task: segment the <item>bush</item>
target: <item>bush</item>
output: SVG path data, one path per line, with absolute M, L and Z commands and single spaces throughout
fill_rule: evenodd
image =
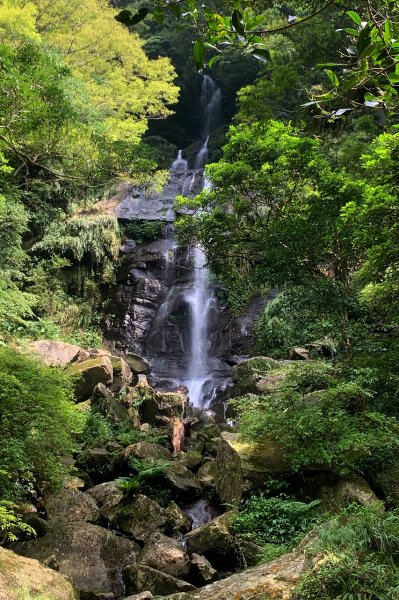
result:
M 160 237 L 162 231 L 165 226 L 165 222 L 161 221 L 133 221 L 123 226 L 123 234 L 128 238 L 135 240 L 137 244 L 141 244 L 145 242 L 150 242 L 155 240 Z
M 233 518 L 232 527 L 235 533 L 241 538 L 249 539 L 254 542 L 266 546 L 264 555 L 268 557 L 272 554 L 270 545 L 276 546 L 280 554 L 280 546 L 285 550 L 307 532 L 318 520 L 315 508 L 321 503 L 317 500 L 308 504 L 297 501 L 284 494 L 269 498 L 261 493 L 241 502 L 239 513 Z
M 306 575 L 297 587 L 294 596 L 295 600 L 396 600 L 399 596 L 399 510 L 386 513 L 372 506 L 364 507 L 352 506 L 331 521 L 328 526 L 320 530 L 320 540 L 313 549 L 314 553 L 322 554 L 319 566 Z
M 59 370 L 45 366 L 37 361 L 32 359 L 9 348 L 0 348 L 0 487 L 3 498 L 12 499 L 22 494 L 25 488 L 36 481 L 40 483 L 45 482 L 53 486 L 60 484 L 64 471 L 61 459 L 72 452 L 74 448 L 73 432 L 81 430 L 84 416 L 76 410 L 72 402 L 72 386 L 70 380 Z
M 362 470 L 363 464 L 370 471 L 391 459 L 399 446 L 399 425 L 395 418 L 368 408 L 368 401 L 371 396 L 365 373 L 347 373 L 346 378 L 336 369 L 324 368 L 322 363 L 304 363 L 289 369 L 274 393 L 270 395 L 245 397 L 233 401 L 240 420 L 240 433 L 245 440 L 261 443 L 266 440 L 273 440 L 288 450 L 288 458 L 294 471 L 309 467 L 330 468 L 344 473 L 351 469 Z
M 33 528 L 22 521 L 21 515 L 19 514 L 17 505 L 12 502 L 4 500 L 0 500 L 0 544 L 4 544 L 6 542 L 11 542 L 18 539 L 18 533 L 28 534 L 34 537 L 35 533 Z

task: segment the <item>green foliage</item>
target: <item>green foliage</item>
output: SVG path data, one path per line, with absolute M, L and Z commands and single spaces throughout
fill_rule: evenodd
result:
M 18 534 L 22 533 L 26 535 L 34 536 L 35 532 L 33 528 L 27 524 L 24 523 L 18 510 L 18 506 L 13 502 L 5 500 L 0 500 L 0 544 L 2 544 L 18 540 Z
M 73 451 L 74 447 L 73 433 L 82 428 L 83 416 L 77 411 L 72 403 L 72 384 L 61 371 L 47 367 L 24 355 L 7 348 L 0 348 L 0 405 L 1 409 L 0 426 L 0 478 L 3 497 L 11 499 L 23 492 L 24 488 L 35 481 L 46 482 L 53 486 L 59 485 L 65 472 L 61 459 Z
M 113 438 L 113 431 L 110 423 L 108 419 L 99 413 L 90 411 L 82 435 L 82 439 L 87 445 L 95 447 L 108 441 Z
M 129 497 L 134 495 L 141 489 L 142 485 L 142 481 L 137 477 L 133 478 L 118 478 L 115 482 L 116 487 L 123 492 L 124 495 Z
M 129 465 L 133 470 L 137 472 L 137 476 L 139 480 L 145 481 L 154 480 L 164 473 L 165 469 L 170 465 L 170 461 L 163 459 L 141 459 L 131 458 L 129 461 Z
M 126 238 L 135 240 L 137 244 L 141 244 L 145 242 L 150 242 L 159 238 L 165 226 L 165 222 L 161 221 L 132 221 L 123 226 L 123 233 Z
M 365 507 L 353 506 L 332 520 L 327 526 L 320 528 L 319 533 L 320 541 L 314 546 L 314 551 L 323 555 L 319 565 L 303 578 L 302 582 L 296 588 L 294 596 L 295 600 L 348 600 L 360 598 L 367 600 L 393 600 L 397 598 L 399 587 L 399 567 L 398 563 L 399 537 L 399 515 L 397 510 L 386 513 L 375 507 Z
M 280 554 L 282 546 L 286 549 L 292 545 L 318 522 L 315 508 L 321 503 L 317 500 L 309 503 L 300 502 L 283 494 L 273 497 L 267 497 L 263 492 L 242 501 L 239 511 L 232 521 L 233 532 L 243 539 L 249 539 L 260 545 L 265 545 L 265 555 L 268 556 L 272 550 L 269 545 L 276 546 L 276 552 Z
M 355 372 L 344 373 L 334 372 L 331 366 L 321 363 L 307 363 L 285 369 L 275 392 L 266 396 L 246 397 L 232 401 L 240 419 L 240 432 L 243 439 L 260 443 L 277 443 L 288 450 L 288 458 L 293 469 L 299 470 L 310 466 L 331 469 L 344 473 L 351 469 L 362 470 L 367 464 L 367 469 L 375 470 L 391 459 L 399 446 L 399 427 L 396 419 L 367 407 L 372 398 L 370 376 L 360 371 L 357 377 Z

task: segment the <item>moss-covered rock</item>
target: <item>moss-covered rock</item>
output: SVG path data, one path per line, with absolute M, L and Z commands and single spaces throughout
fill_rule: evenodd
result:
M 165 510 L 166 519 L 165 526 L 165 532 L 172 534 L 178 531 L 182 533 L 186 533 L 190 531 L 192 522 L 190 518 L 186 515 L 176 503 L 172 501 Z
M 216 461 L 216 489 L 222 503 L 231 504 L 238 504 L 244 489 L 250 489 L 261 484 L 264 478 L 268 474 L 282 473 L 290 470 L 288 463 L 285 449 L 280 446 L 275 442 L 265 442 L 258 444 L 242 441 L 237 433 L 227 432 L 222 432 L 219 443 Z
M 153 594 L 158 594 L 162 596 L 179 592 L 192 591 L 196 589 L 193 585 L 145 565 L 132 564 L 125 567 L 123 571 L 123 578 L 126 588 L 126 594 L 132 594 L 139 593 L 143 591 L 149 591 Z
M 178 578 L 185 578 L 188 574 L 190 570 L 190 563 L 187 554 L 183 551 L 181 543 L 158 532 L 151 535 L 147 540 L 138 558 L 139 565 L 145 565 L 153 568 Z
M 57 524 L 48 535 L 28 542 L 17 543 L 13 545 L 13 549 L 19 554 L 32 558 L 36 558 L 43 563 L 51 563 L 60 573 L 69 576 L 81 597 L 103 597 L 121 596 L 124 590 L 117 573 L 126 565 L 136 560 L 139 548 L 134 542 L 115 535 L 106 529 L 86 522 Z
M 44 363 L 50 366 L 64 367 L 73 362 L 89 358 L 89 353 L 76 345 L 54 340 L 38 340 L 28 344 L 27 349 L 40 356 Z
M 0 600 L 20 600 L 24 597 L 36 598 L 39 594 L 43 598 L 48 598 L 52 600 L 76 600 L 77 596 L 69 580 L 63 575 L 53 570 L 42 565 L 36 560 L 19 556 L 11 551 L 0 547 Z
M 233 513 L 229 512 L 222 515 L 211 521 L 203 526 L 196 529 L 188 533 L 186 537 L 187 545 L 187 551 L 191 554 L 193 553 L 202 555 L 203 554 L 213 563 L 212 559 L 224 559 L 228 556 L 234 553 L 236 545 L 234 536 L 229 532 L 229 526 Z
M 97 384 L 102 383 L 105 385 L 110 385 L 113 380 L 113 369 L 110 357 L 106 356 L 101 356 L 87 360 L 71 365 L 66 369 L 66 373 L 71 376 L 76 377 L 75 390 L 75 395 L 78 400 L 85 400 L 91 396 Z
M 45 505 L 48 518 L 63 522 L 76 522 L 80 521 L 97 522 L 100 516 L 97 504 L 91 496 L 77 490 L 69 489 L 64 489 L 59 492 L 45 495 Z
M 124 497 L 119 502 L 110 504 L 104 504 L 100 509 L 103 516 L 108 519 L 112 527 L 117 527 L 119 530 L 132 536 L 139 541 L 144 541 L 165 524 L 167 518 L 164 509 L 155 501 L 142 494 L 139 494 L 132 498 Z
M 179 492 L 192 492 L 199 491 L 201 488 L 200 484 L 194 474 L 182 464 L 178 462 L 175 462 L 166 468 L 163 474 L 167 484 Z

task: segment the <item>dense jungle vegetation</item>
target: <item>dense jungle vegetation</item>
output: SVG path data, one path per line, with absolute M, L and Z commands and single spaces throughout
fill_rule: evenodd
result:
M 292 368 L 274 394 L 247 395 L 232 402 L 242 439 L 261 444 L 271 438 L 287 447 L 291 468 L 297 473 L 316 463 L 339 474 L 357 473 L 374 486 L 375 476 L 389 466 L 399 478 L 399 262 L 399 16 L 397 3 L 386 0 L 321 3 L 315 0 L 286 3 L 248 1 L 198 5 L 194 0 L 149 4 L 97 0 L 0 0 L 0 528 L 4 542 L 28 527 L 19 520 L 17 506 L 33 482 L 59 483 L 65 472 L 60 459 L 71 452 L 86 423 L 82 414 L 74 409 L 72 383 L 61 371 L 44 366 L 19 351 L 26 341 L 42 338 L 70 341 L 84 347 L 101 346 L 101 322 L 108 309 L 106 291 L 114 280 L 123 232 L 103 203 L 122 181 L 157 190 L 167 179 L 165 156 L 154 140 L 159 135 L 181 148 L 198 138 L 199 117 L 190 110 L 200 86 L 194 63 L 219 81 L 225 97 L 223 123 L 210 142 L 213 160 L 205 169 L 212 186 L 193 199 L 179 198 L 180 205 L 192 210 L 177 223 L 180 242 L 201 244 L 214 277 L 228 288 L 231 313 L 239 314 L 254 296 L 278 288 L 277 298 L 268 303 L 258 323 L 254 355 L 287 360 L 291 347 L 307 347 L 313 360 Z M 317 504 L 298 501 L 292 488 L 279 484 L 243 501 L 235 526 L 237 534 L 262 544 L 266 561 L 290 549 L 308 531 L 324 522 L 314 550 L 326 556 L 322 566 L 298 586 L 296 600 L 350 599 L 381 600 L 399 598 L 399 504 L 394 492 L 372 507 L 350 507 L 333 517 L 321 513 Z M 157 222 L 150 227 L 130 223 L 130 233 L 141 241 L 156 236 Z M 317 391 L 318 403 L 308 400 Z

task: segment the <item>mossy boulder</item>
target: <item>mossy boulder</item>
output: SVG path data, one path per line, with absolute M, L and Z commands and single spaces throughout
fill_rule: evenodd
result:
M 34 598 L 39 597 L 48 598 L 52 600 L 76 600 L 77 596 L 69 580 L 63 575 L 51 569 L 44 566 L 35 560 L 17 555 L 11 551 L 0 547 L 0 600 L 20 600 L 24 597 L 29 597 Z
M 51 532 L 45 536 L 31 541 L 13 544 L 13 548 L 17 553 L 30 558 L 35 558 L 47 565 L 50 561 L 54 568 L 71 579 L 81 598 L 90 597 L 109 598 L 122 596 L 124 591 L 118 575 L 122 568 L 136 560 L 139 548 L 134 542 L 115 535 L 107 529 L 87 523 L 62 523 L 53 528 Z
M 67 374 L 76 378 L 75 387 L 75 398 L 82 401 L 87 399 L 92 395 L 94 390 L 98 383 L 102 383 L 107 386 L 111 384 L 113 380 L 113 367 L 110 357 L 106 356 L 101 356 L 71 365 L 66 370 Z
M 127 594 L 136 594 L 145 591 L 150 591 L 152 594 L 164 596 L 178 592 L 193 591 L 196 589 L 193 585 L 150 567 L 145 565 L 136 564 L 132 564 L 125 567 L 123 571 L 123 580 L 125 584 Z
M 93 411 L 101 414 L 111 421 L 115 423 L 127 421 L 130 419 L 130 415 L 128 407 L 124 405 L 122 401 L 118 398 L 102 383 L 98 383 L 94 390 L 91 400 L 91 406 Z
M 132 498 L 124 497 L 118 502 L 104 504 L 100 510 L 102 515 L 107 518 L 112 527 L 116 527 L 121 531 L 132 536 L 139 541 L 145 541 L 152 533 L 156 532 L 163 527 L 167 519 L 164 509 L 155 501 L 142 494 L 138 494 Z
M 165 526 L 165 532 L 172 534 L 175 532 L 187 533 L 191 529 L 192 521 L 190 517 L 188 517 L 176 503 L 172 501 L 165 510 L 166 519 Z
M 159 532 L 154 532 L 147 540 L 138 558 L 138 564 L 148 566 L 178 578 L 185 578 L 190 571 L 190 565 L 188 556 L 184 551 L 180 542 L 166 536 Z
M 234 385 L 229 391 L 228 396 L 233 397 L 251 393 L 256 394 L 272 394 L 276 391 L 288 372 L 296 362 L 288 360 L 278 361 L 269 357 L 258 356 L 246 360 L 233 367 L 232 374 Z
M 237 504 L 241 498 L 243 491 L 260 486 L 267 475 L 290 471 L 286 450 L 274 441 L 258 444 L 242 441 L 238 433 L 222 432 L 219 442 L 216 461 L 216 489 L 222 503 L 229 504 Z
M 234 513 L 231 511 L 220 516 L 206 524 L 186 534 L 187 550 L 189 554 L 196 554 L 203 555 L 214 565 L 220 567 L 227 564 L 232 560 L 231 564 L 236 564 L 236 558 L 235 554 L 236 548 L 236 544 L 234 536 L 230 533 L 229 526 Z
M 207 461 L 202 464 L 197 472 L 197 478 L 200 483 L 205 487 L 210 487 L 212 488 L 216 486 L 216 461 L 212 459 Z
M 129 364 L 121 357 L 112 355 L 110 358 L 112 364 L 113 370 L 113 374 L 114 382 L 118 382 L 121 387 L 127 385 L 131 383 L 133 379 L 133 375 L 132 370 Z M 139 380 L 137 377 L 135 383 Z
M 89 353 L 76 345 L 53 340 L 38 340 L 28 344 L 27 349 L 40 356 L 44 363 L 50 366 L 64 367 L 75 361 L 89 359 Z
M 77 490 L 69 489 L 64 489 L 55 493 L 45 495 L 45 505 L 48 519 L 54 519 L 63 522 L 73 522 L 86 521 L 96 523 L 100 517 L 99 509 L 93 497 Z
M 176 457 L 179 462 L 188 468 L 192 469 L 200 465 L 203 459 L 202 453 L 196 450 L 192 450 L 187 452 L 180 452 Z
M 181 463 L 175 462 L 170 464 L 164 471 L 163 475 L 168 485 L 178 492 L 187 492 L 187 493 L 199 491 L 202 488 L 195 475 Z
M 390 507 L 399 508 L 399 459 L 388 466 L 381 469 L 378 473 L 374 473 L 372 477 L 372 481 L 375 487 L 384 497 Z
M 87 448 L 81 452 L 76 461 L 75 466 L 79 468 L 91 478 L 94 484 L 109 480 L 111 477 L 111 468 L 113 460 L 118 448 L 122 448 L 117 444 L 117 448 L 105 447 Z

